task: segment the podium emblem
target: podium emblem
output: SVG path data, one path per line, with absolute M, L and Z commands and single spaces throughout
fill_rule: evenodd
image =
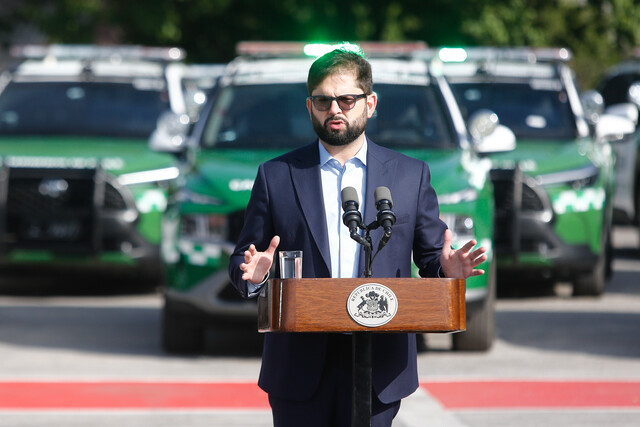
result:
M 396 314 L 398 307 L 398 302 L 395 294 L 391 289 L 381 284 L 375 283 L 368 283 L 360 286 L 353 290 L 347 301 L 347 310 L 351 318 L 360 325 L 368 327 L 377 327 L 388 323 Z

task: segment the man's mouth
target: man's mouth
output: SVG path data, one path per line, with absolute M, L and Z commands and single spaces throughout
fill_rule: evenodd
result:
M 332 120 L 328 120 L 327 123 L 328 127 L 333 130 L 338 130 L 342 129 L 345 125 L 345 122 L 342 120 L 338 120 L 334 119 Z

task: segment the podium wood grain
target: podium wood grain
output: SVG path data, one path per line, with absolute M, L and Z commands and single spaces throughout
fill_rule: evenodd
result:
M 302 279 L 275 279 L 269 280 L 258 299 L 258 331 L 263 332 L 354 332 L 358 331 L 381 332 L 453 332 L 466 330 L 465 281 L 461 279 L 407 278 L 386 278 L 322 279 L 304 278 Z M 347 310 L 347 300 L 354 289 L 368 283 L 381 284 L 391 289 L 396 294 L 398 307 L 396 315 L 386 324 L 376 327 L 368 327 L 360 325 L 351 318 Z

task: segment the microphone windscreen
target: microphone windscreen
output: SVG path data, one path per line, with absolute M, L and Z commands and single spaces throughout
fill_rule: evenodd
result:
M 353 187 L 345 187 L 341 192 L 341 198 L 343 207 L 346 202 L 351 201 L 355 201 L 356 204 L 359 204 L 359 200 L 357 190 Z
M 375 189 L 374 194 L 375 202 L 377 203 L 382 200 L 387 200 L 392 204 L 391 192 L 390 191 L 386 186 L 380 186 Z

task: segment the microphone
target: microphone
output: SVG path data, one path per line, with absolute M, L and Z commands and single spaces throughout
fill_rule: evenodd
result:
M 345 225 L 349 228 L 350 234 L 353 234 L 357 232 L 357 228 L 362 224 L 362 217 L 359 211 L 359 200 L 357 192 L 354 187 L 345 187 L 341 192 L 342 207 L 344 211 L 342 218 Z
M 374 193 L 375 205 L 378 211 L 377 214 L 377 222 L 385 230 L 379 246 L 381 248 L 386 245 L 390 238 L 392 233 L 392 227 L 396 221 L 396 217 L 392 210 L 391 211 L 393 204 L 390 191 L 386 186 L 381 186 L 376 188 Z

